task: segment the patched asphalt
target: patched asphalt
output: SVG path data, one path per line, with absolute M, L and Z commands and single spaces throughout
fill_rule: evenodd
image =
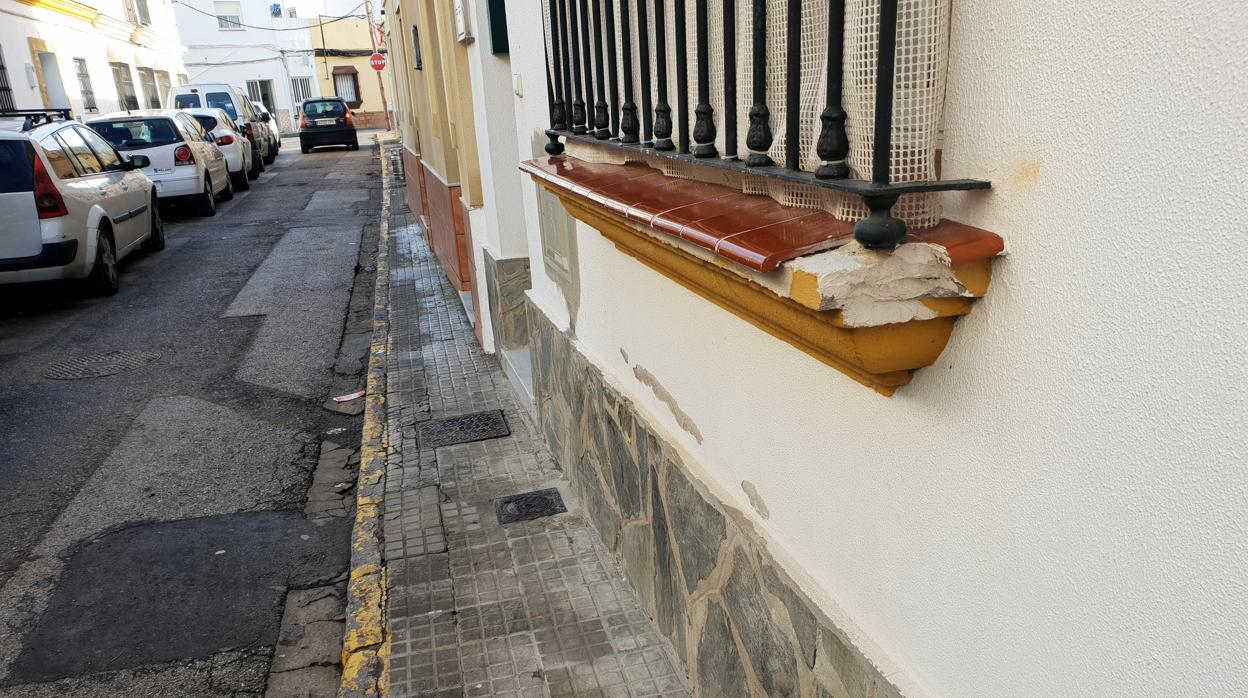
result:
M 349 535 L 345 524 L 312 525 L 301 514 L 322 434 L 350 447 L 358 442 L 359 418 L 326 411 L 320 405 L 343 377 L 334 373 L 362 233 L 375 228 L 380 198 L 376 161 L 369 149 L 301 154 L 287 142 L 285 151 L 251 190 L 220 206 L 216 218 L 198 218 L 176 210 L 167 213 L 169 248 L 158 254 L 137 253 L 122 263 L 122 291 L 112 298 L 86 298 L 67 285 L 0 287 L 0 525 L 0 698 L 56 696 L 212 697 L 262 694 L 287 588 L 345 573 Z M 56 381 L 43 375 L 55 363 L 113 351 L 152 352 L 159 358 L 105 377 Z M 239 301 L 249 312 L 228 312 Z

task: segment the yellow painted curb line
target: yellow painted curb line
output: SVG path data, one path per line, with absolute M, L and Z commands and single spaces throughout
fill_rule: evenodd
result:
M 381 147 L 384 134 L 377 134 L 376 139 L 380 154 L 383 186 L 373 310 L 373 340 L 370 347 L 357 493 L 357 505 L 351 543 L 351 566 L 348 585 L 345 632 L 342 655 L 343 669 L 338 698 L 381 698 L 388 690 L 389 641 L 385 626 L 387 580 L 382 558 L 382 532 L 381 511 L 384 495 L 386 458 L 389 448 L 385 411 L 386 380 L 385 369 L 389 346 L 388 291 L 389 284 L 388 253 L 390 194 L 390 160 Z

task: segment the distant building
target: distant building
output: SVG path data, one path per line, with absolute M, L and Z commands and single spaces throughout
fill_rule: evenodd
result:
M 370 67 L 369 60 L 374 50 L 369 34 L 368 19 L 355 18 L 332 21 L 332 17 L 321 16 L 317 19 L 311 33 L 315 50 L 316 70 L 322 94 L 343 97 L 353 111 L 356 125 L 362 128 L 385 128 L 386 118 L 382 95 L 382 89 L 377 72 Z M 384 53 L 384 47 L 377 48 Z
M 181 42 L 169 3 L 155 0 L 56 0 L 8 0 L 0 5 L 0 110 L 52 108 L 69 108 L 79 115 L 129 108 L 163 107 L 169 87 L 176 81 L 185 81 Z
M 185 59 L 190 82 L 220 82 L 244 88 L 253 101 L 262 102 L 276 118 L 282 131 L 293 131 L 297 124 L 293 117 L 300 102 L 322 95 L 315 75 L 309 17 L 314 17 L 322 3 L 262 2 L 251 0 L 182 0 L 174 5 L 178 28 L 186 47 Z

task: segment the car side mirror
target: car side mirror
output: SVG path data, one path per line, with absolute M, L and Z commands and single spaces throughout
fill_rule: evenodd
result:
M 146 168 L 150 166 L 150 159 L 144 155 L 139 155 L 135 154 L 128 157 L 125 161 L 128 167 L 126 169 L 130 170 Z
M 271 115 L 266 113 L 267 114 L 262 114 L 261 113 L 260 118 L 262 122 L 267 123 L 271 121 Z

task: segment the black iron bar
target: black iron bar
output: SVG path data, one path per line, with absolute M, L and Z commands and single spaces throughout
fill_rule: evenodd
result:
M 653 147 L 657 150 L 671 150 L 676 147 L 671 138 L 672 131 L 671 108 L 668 102 L 667 79 L 666 13 L 663 0 L 654 0 L 655 44 L 657 82 L 657 101 L 655 107 L 654 132 L 655 141 Z
M 606 22 L 608 61 L 608 73 L 610 96 L 608 101 L 610 106 L 610 129 L 612 137 L 618 138 L 619 134 L 620 109 L 615 29 L 614 6 L 613 0 L 606 0 Z
M 716 134 L 713 117 L 713 108 L 710 104 L 709 63 L 709 27 L 707 6 L 708 0 L 695 0 L 695 29 L 697 44 L 697 77 L 698 103 L 694 110 L 695 118 L 693 133 L 695 144 L 693 154 L 700 158 L 714 157 L 718 154 L 714 143 Z
M 569 130 L 572 105 L 572 82 L 571 67 L 569 61 L 567 31 L 567 23 L 566 0 L 551 0 L 552 3 L 558 2 L 558 15 L 559 56 L 558 61 L 562 67 L 562 92 L 565 107 L 563 125 L 563 130 Z M 555 19 L 552 13 L 552 23 Z
M 685 0 L 674 0 L 675 40 L 677 83 L 677 117 L 678 149 L 679 153 L 690 153 L 690 147 L 688 95 L 687 39 L 686 24 L 686 7 Z
M 817 143 L 817 153 L 822 160 L 815 173 L 821 179 L 849 177 L 850 171 L 847 162 L 849 144 L 845 128 L 847 116 L 843 106 L 842 83 L 843 77 L 844 0 L 829 0 L 828 39 L 827 53 L 826 96 L 825 108 L 821 114 L 821 130 Z
M 747 132 L 746 144 L 749 151 L 746 164 L 751 167 L 767 167 L 775 164 L 769 154 L 773 138 L 770 126 L 770 115 L 766 100 L 767 77 L 766 72 L 767 63 L 766 34 L 767 17 L 766 0 L 753 0 L 751 15 L 752 84 L 752 104 L 749 114 L 750 123 Z
M 633 70 L 631 28 L 631 12 L 629 8 L 629 0 L 620 0 L 621 33 L 623 44 L 624 103 L 622 109 L 622 116 L 621 129 L 623 134 L 621 138 L 621 143 L 632 144 L 638 143 L 639 124 L 637 120 L 636 106 L 633 100 Z
M 577 135 L 587 133 L 585 103 L 582 97 L 582 88 L 579 44 L 575 13 L 576 8 L 574 4 L 575 0 L 564 0 L 568 32 L 571 42 L 571 51 L 573 75 L 573 86 L 575 97 L 573 102 L 572 119 L 572 132 Z
M 724 156 L 729 157 L 737 157 L 737 70 L 736 29 L 736 0 L 723 0 L 724 74 L 724 105 L 723 116 L 725 136 L 725 147 Z
M 557 30 L 557 0 L 548 0 L 549 23 L 544 29 L 549 33 L 551 50 L 547 58 L 546 75 L 548 98 L 550 104 L 551 126 L 546 132 L 549 141 L 544 148 L 549 155 L 558 155 L 564 151 L 564 146 L 559 140 L 559 131 L 567 130 L 567 119 L 559 54 L 559 34 Z
M 650 67 L 649 29 L 647 18 L 647 5 L 646 0 L 638 0 L 636 5 L 638 16 L 638 26 L 640 61 L 642 101 L 641 107 L 642 113 L 642 144 L 646 147 L 652 147 L 653 118 Z
M 593 7 L 595 67 L 595 77 L 598 93 L 598 99 L 595 105 L 595 137 L 602 141 L 610 138 L 608 109 L 606 98 L 606 82 L 604 78 L 603 38 L 602 23 L 602 0 L 593 0 Z
M 800 105 L 801 87 L 800 83 L 801 71 L 801 8 L 802 0 L 788 0 L 787 8 L 785 124 L 785 165 L 787 169 L 794 170 L 800 169 Z
M 583 53 L 583 75 L 585 83 L 585 97 L 587 109 L 594 103 L 593 64 L 592 49 L 589 28 L 590 21 L 587 0 L 579 0 L 578 16 L 581 32 L 581 46 Z M 594 115 L 587 114 L 586 132 L 594 133 L 596 119 Z
M 874 114 L 874 139 L 872 157 L 872 183 L 877 187 L 891 189 L 885 193 L 863 196 L 870 211 L 869 215 L 854 226 L 855 239 L 865 247 L 875 249 L 890 249 L 896 246 L 905 234 L 906 228 L 904 221 L 893 217 L 891 211 L 899 196 L 890 186 L 890 172 L 896 41 L 898 0 L 882 0 L 879 19 L 877 69 Z

